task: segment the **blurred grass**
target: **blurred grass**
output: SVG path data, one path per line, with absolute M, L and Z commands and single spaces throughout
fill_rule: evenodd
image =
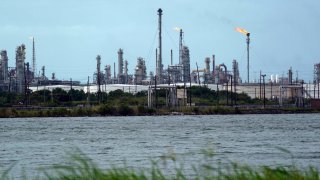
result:
M 299 168 L 293 164 L 288 166 L 277 166 L 279 167 L 261 166 L 257 167 L 239 164 L 233 162 L 223 163 L 215 158 L 215 152 L 211 149 L 204 149 L 199 152 L 202 156 L 201 160 L 191 165 L 192 167 L 191 173 L 184 169 L 183 157 L 188 156 L 193 156 L 193 153 L 189 153 L 180 155 L 175 153 L 172 151 L 162 156 L 157 160 L 151 160 L 151 168 L 139 169 L 133 169 L 125 166 L 122 168 L 113 168 L 106 170 L 100 168 L 88 157 L 79 150 L 76 152 L 68 155 L 68 162 L 64 165 L 53 165 L 47 168 L 43 168 L 39 169 L 41 176 L 29 178 L 23 173 L 22 179 L 37 179 L 60 180 L 145 180 L 149 179 L 156 180 L 185 180 L 189 179 L 202 180 L 256 180 L 320 180 L 320 174 L 318 169 L 314 167 L 304 168 Z M 0 175 L 0 180 L 4 180 L 15 179 L 10 176 L 10 172 L 14 166 L 13 164 Z M 168 173 L 163 167 L 164 166 L 171 169 L 172 173 Z M 290 154 L 289 151 L 279 148 L 279 150 Z

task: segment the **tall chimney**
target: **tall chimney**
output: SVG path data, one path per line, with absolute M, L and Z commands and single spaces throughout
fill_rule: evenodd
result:
M 180 29 L 179 40 L 179 64 L 182 65 L 183 64 L 182 59 L 182 50 L 183 42 L 182 44 L 183 40 L 183 31 L 184 30 Z
M 249 78 L 249 51 L 250 37 L 250 33 L 245 34 L 247 35 L 247 83 L 250 83 Z
M 162 10 L 160 7 L 158 10 L 158 15 L 159 19 L 158 20 L 159 36 L 159 57 L 156 64 L 156 73 L 158 80 L 159 85 L 161 82 L 162 84 L 162 23 L 161 18 L 162 14 Z
M 36 64 L 35 49 L 35 41 L 33 36 L 32 41 L 33 45 L 32 54 L 32 70 L 34 74 L 35 77 L 36 75 Z
M 212 55 L 212 64 L 213 68 L 212 66 L 212 73 L 214 77 L 215 71 L 215 55 Z

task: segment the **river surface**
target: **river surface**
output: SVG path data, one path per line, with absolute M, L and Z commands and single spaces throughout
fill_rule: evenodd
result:
M 193 164 L 197 159 L 201 159 L 201 149 L 214 149 L 217 159 L 254 165 L 289 165 L 293 163 L 299 166 L 306 167 L 310 165 L 320 168 L 320 114 L 294 114 L 290 115 L 228 115 L 196 116 L 154 116 L 132 117 L 80 117 L 72 118 L 68 117 L 50 118 L 12 118 L 0 119 L 0 174 L 12 164 L 16 163 L 12 171 L 14 177 L 19 177 L 23 169 L 31 176 L 37 173 L 39 167 L 47 167 L 56 163 L 66 163 L 66 153 L 78 148 L 102 168 L 107 168 L 113 166 L 123 167 L 125 162 L 127 167 L 141 168 L 150 167 L 150 159 L 159 159 L 162 155 L 174 152 L 179 155 L 187 154 L 183 161 L 188 164 Z M 278 147 L 288 150 L 291 154 L 282 151 Z

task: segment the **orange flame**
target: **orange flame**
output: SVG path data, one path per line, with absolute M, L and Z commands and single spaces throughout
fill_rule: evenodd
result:
M 235 29 L 235 30 L 243 34 L 247 35 L 249 32 L 242 28 L 238 27 Z

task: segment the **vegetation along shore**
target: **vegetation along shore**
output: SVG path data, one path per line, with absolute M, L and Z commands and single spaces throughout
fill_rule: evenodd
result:
M 288 106 L 279 106 L 277 100 L 266 100 L 264 103 L 263 99 L 256 98 L 252 99 L 247 95 L 243 93 L 232 93 L 224 91 L 219 92 L 203 87 L 193 87 L 187 91 L 192 99 L 187 99 L 176 106 L 170 107 L 166 106 L 166 91 L 159 90 L 157 94 L 157 101 L 152 107 L 148 106 L 148 96 L 146 91 L 138 92 L 134 94 L 124 92 L 121 90 L 117 90 L 106 93 L 96 94 L 87 94 L 80 90 L 76 90 L 72 89 L 68 91 L 58 88 L 51 91 L 47 90 L 43 90 L 32 92 L 27 96 L 19 94 L 4 92 L 0 92 L 0 117 L 4 118 L 15 117 L 35 117 L 84 116 L 134 116 L 157 115 L 200 115 L 223 114 L 271 114 L 294 113 L 319 113 L 320 109 L 310 108 L 306 100 L 304 107 L 296 107 L 293 99 Z

